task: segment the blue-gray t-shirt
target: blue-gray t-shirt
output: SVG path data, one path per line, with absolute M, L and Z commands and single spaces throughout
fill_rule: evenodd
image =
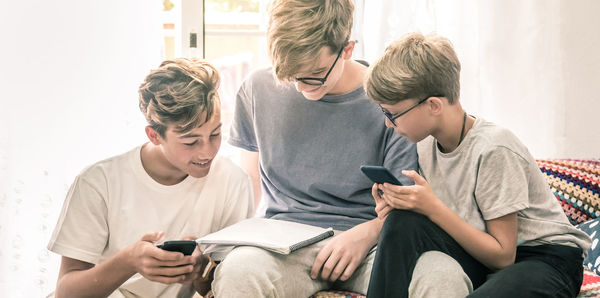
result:
M 360 165 L 384 165 L 404 184 L 412 184 L 400 171 L 406 169 L 417 169 L 416 145 L 385 127 L 384 116 L 379 107 L 368 98 L 362 87 L 344 95 L 327 95 L 318 101 L 307 100 L 291 83 L 278 84 L 275 80 L 271 68 L 257 70 L 245 80 L 237 94 L 235 111 L 231 129 L 229 143 L 250 151 L 259 152 L 259 164 L 262 188 L 262 200 L 266 200 L 266 217 L 297 222 L 340 230 L 345 230 L 376 217 L 374 209 L 375 203 L 371 193 L 372 182 L 360 171 Z

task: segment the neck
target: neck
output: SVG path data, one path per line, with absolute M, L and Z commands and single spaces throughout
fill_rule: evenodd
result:
M 146 143 L 141 149 L 141 161 L 144 169 L 149 176 L 158 183 L 165 185 L 174 185 L 184 180 L 188 175 L 176 168 L 166 159 L 160 147 L 151 143 Z
M 363 80 L 366 74 L 367 67 L 355 61 L 350 59 L 350 60 L 345 61 L 343 71 L 335 86 L 328 94 L 335 95 L 340 94 L 344 94 L 349 93 L 357 89 L 363 85 Z
M 450 110 L 446 117 L 442 118 L 439 127 L 441 127 L 438 131 L 431 134 L 434 136 L 438 143 L 442 152 L 447 153 L 454 151 L 459 145 L 461 141 L 461 133 L 463 140 L 471 126 L 472 127 L 474 120 L 467 115 L 465 119 L 465 112 L 462 108 L 459 103 L 454 104 L 456 105 L 450 106 Z M 463 127 L 463 122 L 464 124 L 464 130 Z

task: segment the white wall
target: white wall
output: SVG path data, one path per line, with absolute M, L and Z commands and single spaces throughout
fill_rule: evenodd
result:
M 600 10 L 600 1 L 592 0 L 485 0 L 381 0 L 377 1 L 355 0 L 364 3 L 363 26 L 359 25 L 355 33 L 361 40 L 359 47 L 367 60 L 373 61 L 380 56 L 387 44 L 409 32 L 418 31 L 425 33 L 435 32 L 449 38 L 454 45 L 462 64 L 461 79 L 461 102 L 468 112 L 495 122 L 510 129 L 526 144 L 535 158 L 563 157 L 578 158 L 600 157 L 600 18 L 595 17 Z
M 144 141 L 144 120 L 137 106 L 137 88 L 149 70 L 158 66 L 161 59 L 160 18 L 161 1 L 134 0 L 82 1 L 77 0 L 55 1 L 33 0 L 3 2 L 0 11 L 0 102 L 0 270 L 0 297 L 40 297 L 54 288 L 59 258 L 45 249 L 68 187 L 77 173 L 93 162 L 127 150 Z

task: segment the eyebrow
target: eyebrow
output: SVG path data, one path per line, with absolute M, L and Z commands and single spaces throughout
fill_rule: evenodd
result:
M 187 134 L 179 137 L 180 139 L 187 138 L 191 138 L 200 137 L 203 135 L 199 134 Z M 222 124 L 221 122 L 216 128 L 211 131 L 211 133 L 212 133 L 221 128 Z

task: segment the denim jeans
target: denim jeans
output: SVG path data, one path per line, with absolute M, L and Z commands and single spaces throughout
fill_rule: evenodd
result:
M 448 234 L 424 216 L 410 211 L 394 210 L 388 215 L 381 232 L 376 256 L 374 262 L 367 297 L 408 297 L 408 288 L 416 261 L 420 255 L 428 251 L 439 251 L 452 257 L 458 262 L 473 284 L 474 291 L 467 297 L 576 297 L 583 279 L 582 252 L 580 248 L 560 245 L 518 246 L 515 264 L 496 272 L 491 271 L 471 256 Z

